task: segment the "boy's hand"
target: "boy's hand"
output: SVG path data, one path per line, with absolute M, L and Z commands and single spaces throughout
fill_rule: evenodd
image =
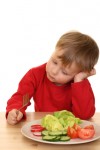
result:
M 90 72 L 81 72 L 76 75 L 75 74 L 74 81 L 75 82 L 79 82 L 89 77 L 90 76 L 97 74 L 96 73 L 96 71 L 94 67 Z
M 7 122 L 12 125 L 14 125 L 18 123 L 22 118 L 23 117 L 23 113 L 17 110 L 18 109 L 15 109 L 11 110 L 8 114 L 7 118 Z

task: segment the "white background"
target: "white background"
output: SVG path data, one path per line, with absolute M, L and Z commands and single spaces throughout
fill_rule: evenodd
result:
M 51 55 L 55 48 L 55 44 L 61 35 L 70 30 L 77 30 L 84 33 L 88 34 L 94 38 L 100 48 L 100 9 L 99 0 L 0 0 L 0 111 L 5 111 L 7 101 L 10 97 L 17 89 L 19 81 L 22 77 L 30 68 L 41 64 L 47 61 Z M 96 101 L 96 112 L 100 111 L 100 89 L 100 68 L 99 70 L 100 63 L 100 59 L 96 67 L 97 71 L 97 75 L 89 78 L 95 95 Z M 30 111 L 34 111 L 33 101 L 32 104 L 27 110 Z

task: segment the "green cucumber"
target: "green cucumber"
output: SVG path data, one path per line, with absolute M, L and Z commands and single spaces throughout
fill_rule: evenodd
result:
M 49 135 L 49 131 L 47 130 L 43 130 L 41 133 L 41 135 Z
M 63 130 L 65 131 L 62 131 L 62 135 L 67 135 L 67 131 Z
M 49 131 L 48 134 L 51 135 L 57 135 L 55 136 L 60 135 L 67 135 L 67 132 L 65 131 Z
M 62 131 L 49 131 L 49 135 L 53 136 L 53 135 L 57 136 L 58 135 L 62 135 Z
M 55 139 L 53 139 L 53 142 L 61 141 L 60 140 L 61 137 L 58 135 L 58 137 L 57 135 Z
M 70 137 L 68 136 L 61 136 L 60 139 L 60 141 L 69 141 L 70 139 Z
M 70 139 L 71 138 L 67 136 L 67 132 L 65 131 L 52 131 L 44 130 L 41 132 L 42 138 L 42 140 L 54 142 L 61 141 L 65 142 L 63 141 L 69 141 Z
M 45 135 L 41 138 L 44 140 L 49 141 L 55 141 L 56 137 L 57 136 L 53 136 Z

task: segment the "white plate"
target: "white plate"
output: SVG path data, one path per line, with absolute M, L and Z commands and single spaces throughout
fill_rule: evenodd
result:
M 42 140 L 42 137 L 40 136 L 34 136 L 32 132 L 30 130 L 31 125 L 36 124 L 40 124 L 41 120 L 35 120 L 33 121 L 28 123 L 24 125 L 21 129 L 21 133 L 26 137 L 32 140 L 39 142 L 53 144 L 63 144 L 61 145 L 70 144 L 78 144 L 90 142 L 94 141 L 100 138 L 100 126 L 92 122 L 83 120 L 82 124 L 79 125 L 82 127 L 83 127 L 87 125 L 93 124 L 95 129 L 95 134 L 93 138 L 87 140 L 83 140 L 78 138 L 74 139 L 69 140 L 71 141 L 62 142 L 58 141 L 60 142 L 51 142 Z

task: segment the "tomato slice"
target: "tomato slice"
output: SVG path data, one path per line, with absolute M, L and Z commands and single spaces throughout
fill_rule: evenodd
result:
M 84 129 L 88 129 L 95 130 L 93 125 L 88 125 L 84 127 Z
M 79 131 L 81 128 L 79 125 L 75 123 L 73 126 L 73 128 L 77 131 Z
M 84 139 L 89 139 L 93 137 L 95 133 L 95 130 L 87 129 L 83 128 L 79 130 L 78 133 L 79 138 L 86 140 Z
M 74 139 L 72 138 L 78 138 L 78 133 L 74 128 L 69 126 L 67 130 L 67 134 L 70 138 Z

